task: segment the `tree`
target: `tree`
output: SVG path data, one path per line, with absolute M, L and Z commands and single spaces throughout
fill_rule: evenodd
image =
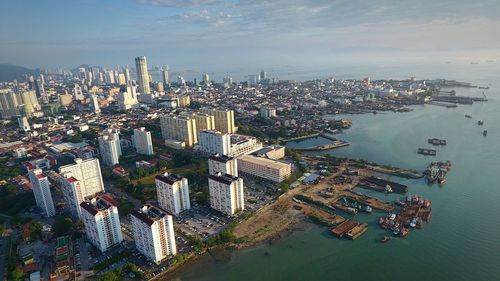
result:
M 15 269 L 10 272 L 10 280 L 23 280 L 24 274 L 22 269 L 18 267 L 15 268 Z
M 69 218 L 62 217 L 58 217 L 52 228 L 53 231 L 56 236 L 61 236 L 69 233 L 73 228 L 73 223 L 71 219 Z

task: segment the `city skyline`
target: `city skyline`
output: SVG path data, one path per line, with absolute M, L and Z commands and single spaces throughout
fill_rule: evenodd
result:
M 309 67 L 332 64 L 392 62 L 466 60 L 494 60 L 500 56 L 499 17 L 495 12 L 500 6 L 494 1 L 482 1 L 478 3 L 441 1 L 437 3 L 428 0 L 418 5 L 386 0 L 375 3 L 364 1 L 314 1 L 306 0 L 284 1 L 238 1 L 204 0 L 177 1 L 173 0 L 135 0 L 99 2 L 92 0 L 66 2 L 57 0 L 48 2 L 28 1 L 7 1 L 1 4 L 0 14 L 3 28 L 4 42 L 0 47 L 0 62 L 31 67 L 59 67 L 72 68 L 84 63 L 107 66 L 128 65 L 133 68 L 133 58 L 145 54 L 152 65 L 169 65 L 174 69 L 207 69 L 213 71 L 233 71 L 250 68 Z M 24 21 L 15 20 L 19 14 L 24 14 Z

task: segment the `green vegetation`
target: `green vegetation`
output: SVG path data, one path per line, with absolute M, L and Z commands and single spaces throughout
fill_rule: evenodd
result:
M 237 224 L 237 222 L 232 222 L 234 223 L 229 224 L 225 229 L 218 234 L 209 238 L 206 242 L 207 247 L 212 247 L 212 246 L 225 244 L 227 243 L 236 242 L 236 237 L 233 233 L 233 231 Z
M 182 253 L 177 255 L 172 259 L 171 263 L 172 267 L 174 265 L 181 264 L 186 261 L 189 257 L 189 253 Z
M 24 274 L 23 272 L 18 266 L 21 261 L 21 260 L 17 252 L 18 242 L 19 241 L 13 240 L 11 237 L 4 246 L 5 248 L 4 253 L 5 251 L 6 259 L 6 267 L 8 274 L 8 280 L 13 280 L 15 281 L 20 280 L 24 280 Z
M 16 187 L 12 185 L 8 185 L 0 187 L 0 213 L 2 213 L 11 216 L 22 213 L 35 205 L 35 199 L 33 193 L 28 193 L 28 192 L 16 194 Z
M 34 221 L 36 222 L 32 222 L 31 229 L 30 240 L 34 241 L 40 239 L 41 237 L 41 232 L 43 227 L 41 223 Z
M 66 142 L 75 143 L 79 143 L 83 141 L 83 138 L 81 134 L 76 134 L 72 136 L 67 136 L 62 139 L 62 141 Z
M 1 159 L 0 160 L 0 180 L 7 180 L 20 174 L 21 174 L 21 170 L 19 167 L 19 165 L 15 165 L 14 167 L 10 167 L 6 165 L 7 159 L 8 158 L 3 158 Z
M 54 232 L 55 236 L 61 236 L 69 234 L 73 229 L 74 225 L 71 219 L 67 217 L 57 216 L 59 217 L 56 217 L 54 225 L 52 227 L 52 231 Z
M 131 202 L 121 197 L 117 200 L 119 204 L 118 209 L 118 211 L 120 216 L 124 216 L 129 215 L 134 206 L 133 205 Z

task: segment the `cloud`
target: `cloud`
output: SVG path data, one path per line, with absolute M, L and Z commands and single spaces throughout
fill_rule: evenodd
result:
M 220 3 L 224 1 L 218 0 L 137 0 L 141 3 L 144 4 L 148 4 L 158 6 L 171 7 L 180 8 L 193 7 L 197 7 L 207 5 L 219 4 Z

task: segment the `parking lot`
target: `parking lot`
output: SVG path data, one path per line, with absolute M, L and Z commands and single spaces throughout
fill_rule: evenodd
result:
M 191 210 L 184 212 L 177 217 L 175 221 L 182 230 L 184 232 L 188 234 L 200 237 L 203 241 L 214 235 L 220 232 L 226 225 L 232 221 L 231 217 L 225 216 L 219 212 L 213 210 L 207 207 L 200 205 L 196 203 L 192 203 Z

